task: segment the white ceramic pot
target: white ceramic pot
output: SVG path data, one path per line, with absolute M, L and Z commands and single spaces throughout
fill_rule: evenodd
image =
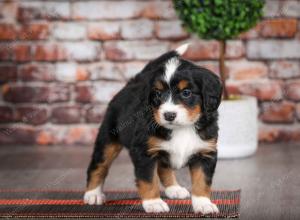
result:
M 227 100 L 222 102 L 219 108 L 219 123 L 220 131 L 219 129 L 218 150 L 218 158 L 233 158 L 246 157 L 254 154 L 257 148 L 258 142 L 258 115 L 257 98 L 248 96 L 243 96 L 238 100 Z

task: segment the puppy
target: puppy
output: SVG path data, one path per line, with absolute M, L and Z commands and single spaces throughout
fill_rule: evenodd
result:
M 218 126 L 217 122 L 218 114 L 217 109 L 220 103 L 222 94 L 222 85 L 218 77 L 210 71 L 179 57 L 186 51 L 188 45 L 183 45 L 177 49 L 164 54 L 146 65 L 143 70 L 132 79 L 126 85 L 112 100 L 109 104 L 97 137 L 93 154 L 87 173 L 87 187 L 84 197 L 84 202 L 91 205 L 104 203 L 105 199 L 102 188 L 110 166 L 123 147 L 127 148 L 133 164 L 138 192 L 142 200 L 142 206 L 146 212 L 169 212 L 169 206 L 160 198 L 159 181 L 164 185 L 166 197 L 173 199 L 182 199 L 190 197 L 190 193 L 176 181 L 174 170 L 188 165 L 192 182 L 191 197 L 193 209 L 196 213 L 210 214 L 218 212 L 217 206 L 211 202 L 210 195 L 212 180 L 217 160 L 217 150 Z

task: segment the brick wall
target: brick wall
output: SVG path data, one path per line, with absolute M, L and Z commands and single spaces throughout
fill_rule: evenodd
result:
M 0 104 L 0 144 L 36 144 L 40 145 L 67 144 L 92 144 L 107 103 L 113 95 L 123 86 L 127 79 L 140 70 L 147 61 L 186 41 L 191 41 L 193 45 L 186 54 L 186 58 L 193 60 L 199 64 L 218 72 L 218 59 L 219 47 L 217 41 L 204 41 L 191 36 L 182 29 L 173 9 L 170 1 L 134 1 L 130 0 L 120 1 L 92 1 L 78 0 L 44 1 L 0 1 L 0 81 L 1 85 Z M 228 42 L 227 65 L 229 76 L 228 87 L 232 93 L 255 95 L 259 100 L 260 110 L 260 141 L 272 142 L 300 139 L 300 1 L 290 0 L 284 1 L 268 0 L 265 9 L 265 19 L 259 25 L 237 39 Z

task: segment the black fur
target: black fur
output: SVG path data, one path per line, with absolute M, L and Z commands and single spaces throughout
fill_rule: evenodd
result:
M 196 96 L 186 104 L 192 106 L 195 102 L 200 103 L 203 115 L 194 125 L 202 139 L 206 140 L 218 137 L 218 127 L 217 122 L 218 116 L 217 109 L 221 100 L 222 90 L 222 86 L 218 77 L 207 69 L 199 67 L 185 60 L 181 59 L 175 51 L 167 53 L 156 59 L 148 63 L 143 70 L 127 83 L 127 84 L 109 103 L 105 117 L 103 121 L 97 137 L 91 163 L 88 169 L 88 182 L 90 177 L 90 173 L 94 170 L 99 162 L 103 161 L 103 152 L 106 145 L 112 143 L 118 143 L 127 148 L 135 168 L 135 175 L 137 179 L 148 181 L 152 180 L 154 166 L 158 160 L 166 166 L 170 166 L 167 153 L 163 152 L 159 153 L 155 158 L 147 153 L 148 148 L 147 143 L 150 136 L 155 136 L 164 139 L 170 138 L 171 130 L 158 125 L 154 119 L 153 112 L 155 105 L 153 90 L 153 82 L 164 74 L 164 66 L 166 61 L 173 57 L 178 57 L 181 63 L 176 72 L 175 76 L 178 80 L 187 79 L 191 82 Z M 211 159 L 194 154 L 186 165 L 193 166 L 202 166 L 207 177 L 207 183 L 211 183 L 212 178 L 216 162 L 216 154 L 214 154 Z

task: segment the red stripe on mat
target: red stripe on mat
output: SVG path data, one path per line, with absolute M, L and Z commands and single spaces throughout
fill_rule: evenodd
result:
M 4 200 L 0 200 L 0 205 L 84 205 L 83 201 L 81 200 L 54 200 L 56 199 L 50 200 L 42 200 L 22 199 L 2 199 Z M 111 201 L 107 201 L 104 205 L 137 205 L 141 204 L 141 200 L 115 200 Z M 212 200 L 215 204 L 220 205 L 226 205 L 237 204 L 240 202 L 239 199 L 229 200 L 231 199 L 226 199 L 222 200 Z M 171 205 L 190 205 L 192 201 L 188 200 L 168 200 L 167 198 L 166 202 Z
M 55 192 L 72 193 L 83 193 L 86 191 L 82 190 L 78 190 L 74 189 L 75 190 L 61 189 L 0 189 L 0 192 L 14 192 L 18 193 L 25 192 Z M 124 192 L 133 193 L 137 192 L 136 190 L 132 189 L 123 189 L 125 190 L 119 189 L 121 190 L 105 190 L 105 192 L 110 193 L 117 193 Z M 213 192 L 237 192 L 241 190 L 239 190 L 213 190 Z

